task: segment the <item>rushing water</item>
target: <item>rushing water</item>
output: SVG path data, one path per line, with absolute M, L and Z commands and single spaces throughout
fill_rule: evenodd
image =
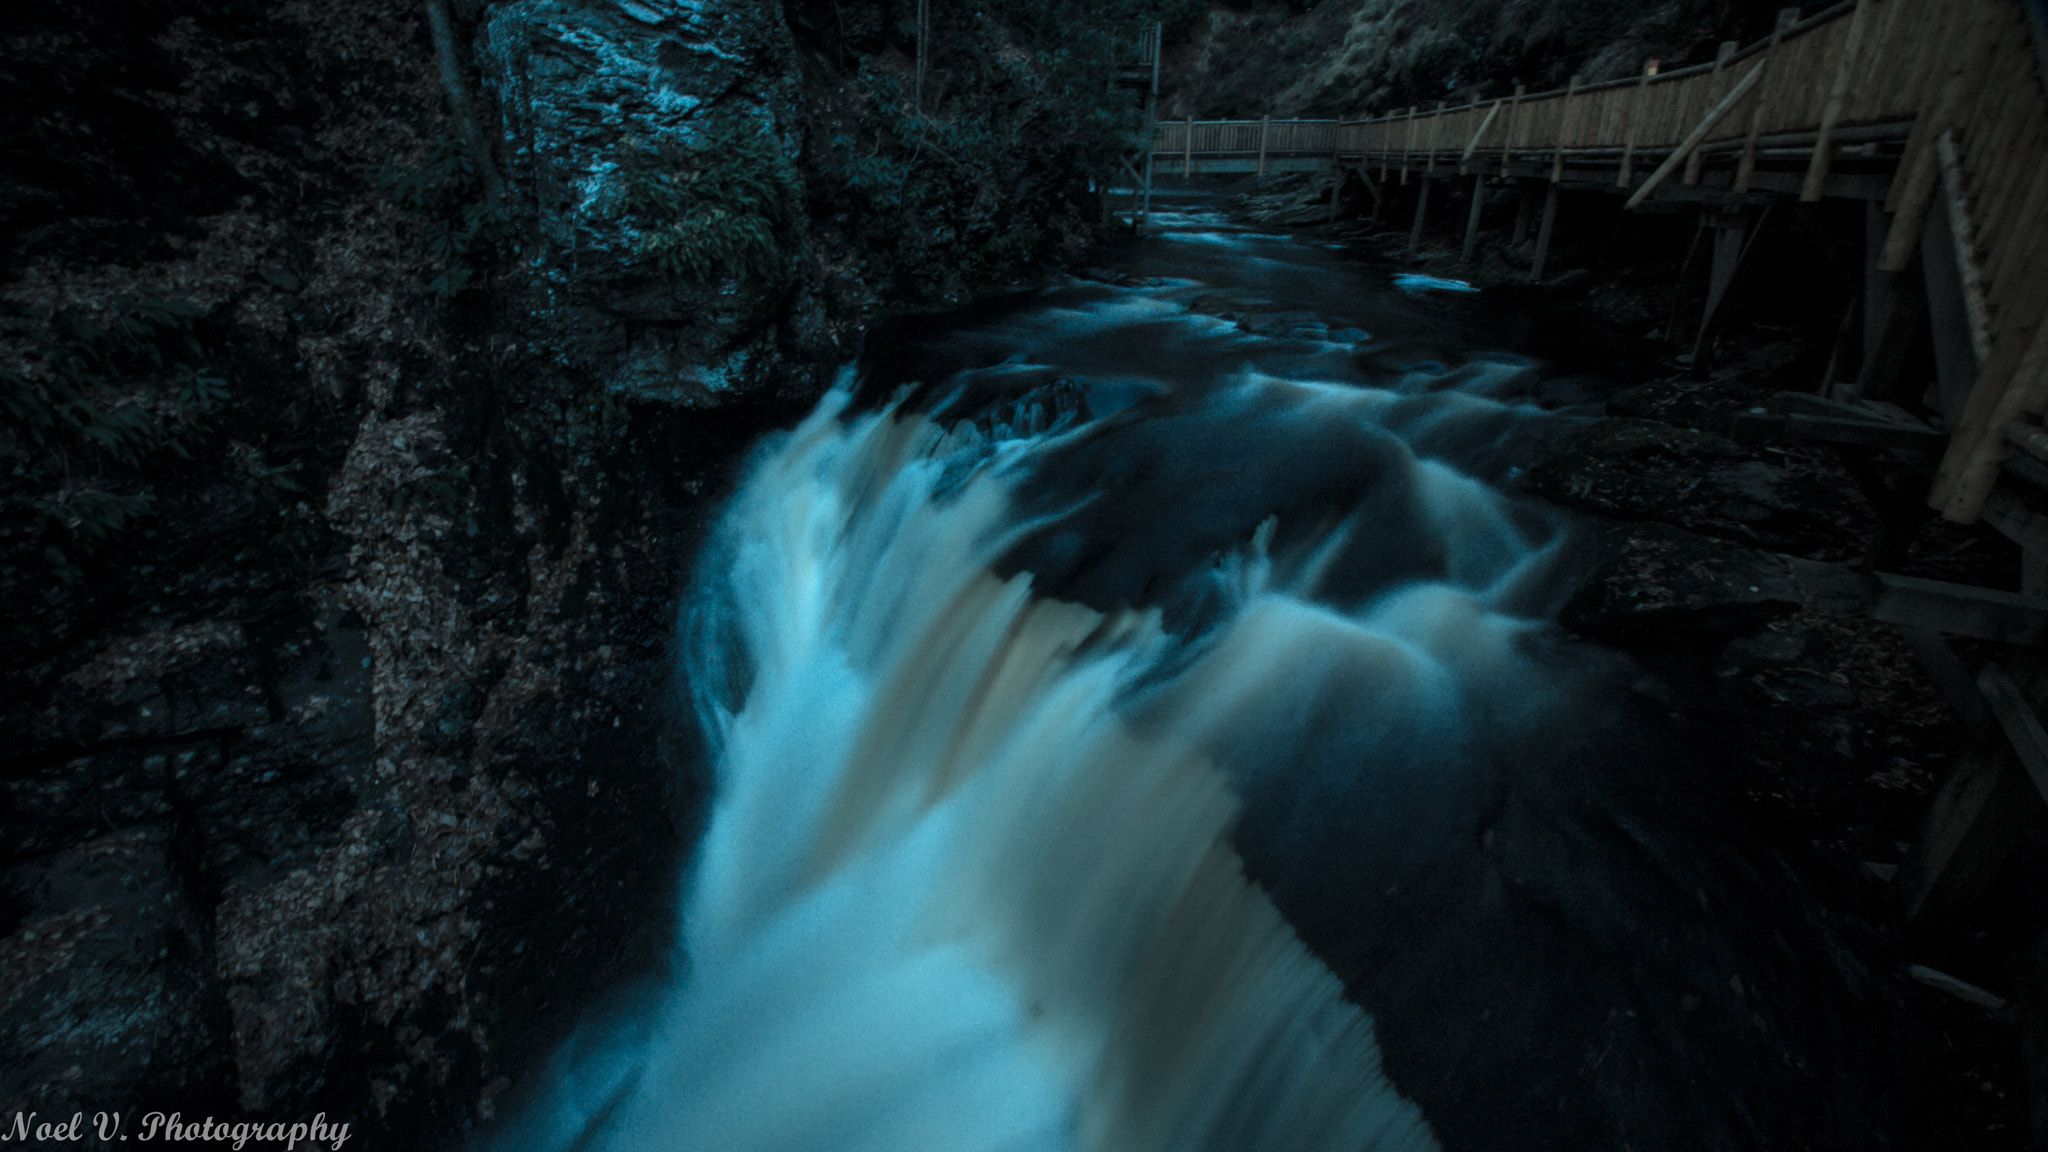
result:
M 1713 836 L 1713 750 L 1682 745 L 1624 662 L 1569 642 L 1546 623 L 1575 573 L 1574 531 L 1558 514 L 1503 491 L 1518 465 L 1577 420 L 1626 364 L 1588 359 L 1603 342 L 1567 320 L 1189 213 L 1131 254 L 1114 280 L 1082 280 L 892 330 L 799 427 L 763 446 L 725 515 L 685 611 L 682 668 L 715 759 L 716 800 L 687 874 L 676 980 L 567 1049 L 506 1143 L 532 1149 L 1195 1150 L 1738 1146 L 1848 1139 L 1857 1105 L 1837 1102 L 1849 1010 L 1802 899 Z

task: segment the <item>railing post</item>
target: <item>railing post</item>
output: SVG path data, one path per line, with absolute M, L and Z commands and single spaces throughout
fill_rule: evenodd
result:
M 1788 29 L 1799 21 L 1799 8 L 1788 8 L 1780 11 L 1762 62 L 1763 71 L 1752 101 L 1747 133 L 1732 190 L 1739 194 L 1748 192 L 1756 162 L 1757 144 L 1773 78 L 1770 66 L 1777 46 Z
M 1831 161 L 1831 134 L 1841 115 L 1852 70 L 1859 55 L 1869 0 L 1857 0 L 1832 78 L 1812 156 L 1801 193 L 1802 202 L 1814 202 L 1821 199 Z
M 1441 141 L 1444 112 L 1447 102 L 1439 100 L 1431 120 L 1426 176 L 1433 176 L 1436 168 L 1436 154 Z
M 1724 41 L 1719 46 L 1715 62 L 1708 104 L 1710 109 L 1718 105 L 1724 97 L 1728 63 L 1740 46 L 1737 41 Z M 1702 174 L 1704 155 L 1696 149 L 1688 156 L 1682 183 L 1688 186 L 1698 185 Z
M 1509 118 L 1505 133 L 1501 157 L 1502 175 L 1506 176 L 1506 168 L 1510 160 L 1515 138 L 1515 133 L 1519 123 L 1519 107 L 1527 87 L 1518 83 L 1515 87 L 1509 111 Z
M 1566 94 L 1561 105 L 1557 138 L 1550 181 L 1554 185 L 1561 182 L 1563 175 L 1565 146 L 1571 134 L 1574 97 L 1583 77 L 1574 73 L 1569 79 Z
M 1417 106 L 1412 104 L 1407 114 L 1408 130 L 1406 143 L 1403 150 L 1400 174 L 1400 184 L 1407 185 L 1412 154 L 1417 140 L 1418 123 L 1416 119 Z
M 1186 130 L 1184 142 L 1184 152 L 1183 175 L 1184 179 L 1191 176 L 1192 166 L 1192 157 L 1194 149 L 1194 137 L 1195 121 L 1193 115 L 1189 114 L 1186 119 Z
M 1634 99 L 1627 113 L 1622 154 L 1615 186 L 1625 189 L 1630 185 L 1633 173 L 1633 156 L 1648 96 L 1647 84 L 1658 72 L 1660 63 L 1657 58 L 1648 59 L 1638 83 L 1634 89 Z
M 1270 114 L 1262 117 L 1260 132 L 1259 145 L 1257 175 L 1262 178 L 1266 173 L 1267 167 L 1268 143 L 1271 119 Z
M 1461 252 L 1461 262 L 1470 264 L 1476 251 L 1477 238 L 1482 216 L 1485 192 L 1485 174 L 1473 175 L 1470 209 Z

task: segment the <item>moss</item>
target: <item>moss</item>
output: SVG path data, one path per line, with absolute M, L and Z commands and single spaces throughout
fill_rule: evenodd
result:
M 783 236 L 793 217 L 800 185 L 795 170 L 771 136 L 755 121 L 729 118 L 714 122 L 696 147 L 653 149 L 629 139 L 617 157 L 618 167 L 602 211 L 638 232 L 638 250 L 671 280 L 702 282 L 724 279 L 766 279 L 780 276 L 786 263 Z

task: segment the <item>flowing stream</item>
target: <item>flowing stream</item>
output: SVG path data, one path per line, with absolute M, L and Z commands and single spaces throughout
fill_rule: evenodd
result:
M 1581 320 L 1359 263 L 1308 242 L 1247 231 L 1189 204 L 1116 272 L 893 327 L 801 424 L 760 448 L 701 563 L 678 648 L 717 780 L 709 825 L 686 868 L 676 977 L 569 1045 L 502 1142 L 512 1148 L 907 1151 L 1759 1147 L 1788 1132 L 1821 1146 L 1856 1130 L 1858 1105 L 1834 1100 L 1855 1046 L 1854 1009 L 1806 898 L 1717 833 L 1714 779 L 1727 757 L 1674 735 L 1629 662 L 1568 639 L 1548 623 L 1584 561 L 1576 528 L 1505 483 L 1630 371 Z

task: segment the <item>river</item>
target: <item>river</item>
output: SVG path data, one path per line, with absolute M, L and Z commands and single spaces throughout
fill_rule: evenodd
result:
M 1673 724 L 1667 696 L 1629 658 L 1574 639 L 1550 622 L 1586 564 L 1581 525 L 1514 491 L 1514 477 L 1640 371 L 1627 349 L 1577 312 L 1402 273 L 1309 241 L 1245 228 L 1196 199 L 1165 202 L 1161 234 L 1130 247 L 1112 269 L 889 327 L 807 419 L 761 446 L 703 557 L 680 624 L 679 675 L 716 761 L 710 822 L 686 867 L 675 975 L 585 1027 L 501 1138 L 507 1148 L 802 1150 L 1636 1148 L 1852 1147 L 1870 1120 L 1858 984 L 1820 909 L 1725 814 L 1732 751 Z

